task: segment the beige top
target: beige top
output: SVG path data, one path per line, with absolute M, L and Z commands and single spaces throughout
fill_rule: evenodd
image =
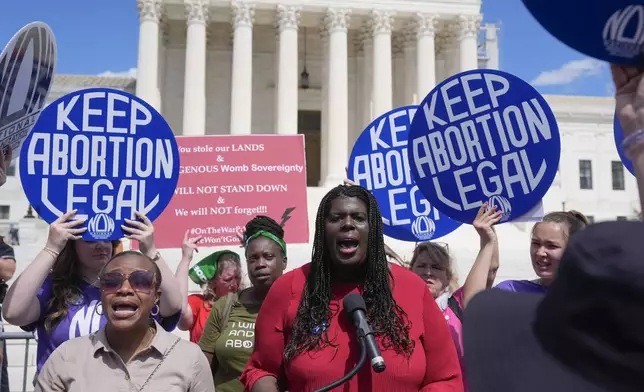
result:
M 104 327 L 94 334 L 69 340 L 58 347 L 49 357 L 40 372 L 35 387 L 35 392 L 160 392 L 214 392 L 215 388 L 212 374 L 207 360 L 198 345 L 179 338 L 163 329 L 156 321 L 157 332 L 149 347 L 136 355 L 126 364 L 110 347 L 107 341 Z M 168 356 L 163 359 L 165 352 Z

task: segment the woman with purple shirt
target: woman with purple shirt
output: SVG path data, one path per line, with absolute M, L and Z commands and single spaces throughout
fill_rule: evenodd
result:
M 71 211 L 61 217 L 50 225 L 48 240 L 44 248 L 20 275 L 8 290 L 3 306 L 3 316 L 10 323 L 21 327 L 27 331 L 36 330 L 38 335 L 37 358 L 37 374 L 53 350 L 66 341 L 95 332 L 106 324 L 100 301 L 100 291 L 98 287 L 98 275 L 103 267 L 112 257 L 120 241 L 104 241 L 88 242 L 81 239 L 86 229 L 83 221 L 74 218 L 77 211 Z M 172 272 L 154 246 L 154 230 L 149 218 L 137 213 L 138 221 L 126 220 L 127 225 L 122 229 L 129 234 L 127 238 L 139 241 L 140 250 L 157 263 L 162 275 L 161 296 L 158 308 L 151 313 L 170 332 L 178 322 L 181 310 L 182 298 Z
M 560 259 L 570 238 L 588 224 L 587 218 L 578 211 L 570 211 L 566 212 L 553 212 L 546 214 L 541 222 L 536 223 L 532 230 L 531 239 L 530 254 L 533 268 L 539 279 L 531 281 L 527 280 L 510 280 L 499 283 L 495 288 L 507 291 L 531 293 L 545 293 L 548 287 L 555 278 Z

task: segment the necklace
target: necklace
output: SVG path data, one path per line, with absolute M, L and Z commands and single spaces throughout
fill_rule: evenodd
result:
M 151 327 L 149 327 L 149 330 L 152 332 L 146 343 L 144 347 L 144 349 L 149 347 L 153 340 L 156 334 L 156 329 Z

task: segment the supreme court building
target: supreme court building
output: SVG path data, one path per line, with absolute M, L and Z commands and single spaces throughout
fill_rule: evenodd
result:
M 270 133 L 283 134 L 305 134 L 309 186 L 337 184 L 345 177 L 344 171 L 354 140 L 371 120 L 396 107 L 420 102 L 436 83 L 455 73 L 476 68 L 498 68 L 497 28 L 493 25 L 481 26 L 480 2 L 476 1 L 459 1 L 343 0 L 290 1 L 156 0 L 137 0 L 140 24 L 136 94 L 155 106 L 163 115 L 177 135 L 232 134 L 237 135 Z
M 395 107 L 417 103 L 439 82 L 458 72 L 478 68 L 504 69 L 499 63 L 498 26 L 481 22 L 480 0 L 248 0 L 244 2 L 225 0 L 136 0 L 139 13 L 139 48 L 137 77 L 109 77 L 93 75 L 57 75 L 48 102 L 83 88 L 104 87 L 119 89 L 138 94 L 161 112 L 177 135 L 305 134 L 307 157 L 309 234 L 313 238 L 316 210 L 326 191 L 343 180 L 350 151 L 357 136 L 372 119 Z M 558 95 L 545 97 L 558 120 L 562 148 L 559 172 L 543 202 L 546 211 L 577 209 L 596 221 L 635 218 L 639 200 L 635 179 L 621 164 L 613 139 L 614 100 L 610 97 L 586 97 Z M 14 247 L 17 261 L 16 278 L 45 244 L 48 226 L 31 213 L 14 163 L 0 194 L 0 234 L 6 235 L 18 229 L 20 244 Z M 501 266 L 496 280 L 533 278 L 529 255 L 531 223 L 511 223 L 499 225 Z M 478 253 L 479 241 L 475 230 L 467 224 L 439 240 L 448 243 L 462 282 Z M 35 369 L 35 343 L 32 339 L 26 361 L 24 341 L 8 341 L 9 375 L 12 391 L 20 391 L 24 380 L 29 392 Z M 289 270 L 310 261 L 310 244 L 289 244 Z M 410 258 L 415 244 L 386 239 L 388 244 L 404 257 Z M 163 249 L 163 255 L 174 271 L 181 256 L 181 249 Z M 10 331 L 20 331 L 17 327 L 4 325 Z M 199 288 L 191 284 L 191 291 L 198 292 Z

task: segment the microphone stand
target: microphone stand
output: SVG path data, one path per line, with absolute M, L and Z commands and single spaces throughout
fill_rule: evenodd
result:
M 365 336 L 359 336 L 360 356 L 358 361 L 354 368 L 348 373 L 344 376 L 338 380 L 322 388 L 316 390 L 313 392 L 327 392 L 347 382 L 359 371 L 366 361 L 366 357 Z

